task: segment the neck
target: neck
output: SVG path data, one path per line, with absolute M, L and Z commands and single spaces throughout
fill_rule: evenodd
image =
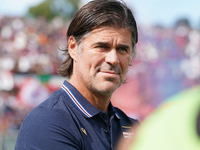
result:
M 96 93 L 98 94 L 93 93 L 89 93 L 88 96 L 86 93 L 84 97 L 94 106 L 100 110 L 103 111 L 107 111 L 109 103 L 110 103 L 111 96 L 106 96 Z
M 80 84 L 82 83 L 77 81 L 78 80 L 72 80 L 74 79 L 70 78 L 69 83 L 71 83 L 85 98 L 86 99 L 90 102 L 93 106 L 102 111 L 107 111 L 109 103 L 110 103 L 111 96 L 110 94 L 106 95 L 103 95 L 103 94 L 91 91 L 85 86 Z

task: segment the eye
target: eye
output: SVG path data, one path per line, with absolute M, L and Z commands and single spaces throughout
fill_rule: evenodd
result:
M 96 46 L 99 48 L 106 48 L 106 46 Z
M 120 53 L 125 54 L 129 53 L 129 49 L 124 47 L 121 47 L 117 48 L 117 51 Z
M 127 51 L 127 49 L 122 47 L 120 48 L 119 49 L 119 50 L 124 51 L 128 52 Z
M 95 47 L 99 49 L 101 50 L 105 50 L 104 51 L 109 49 L 109 46 L 102 45 L 99 45 Z

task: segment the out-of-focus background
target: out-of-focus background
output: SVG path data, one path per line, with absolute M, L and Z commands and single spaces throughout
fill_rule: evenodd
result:
M 71 19 L 76 11 L 89 0 L 1 0 L 0 7 L 0 150 L 13 150 L 17 134 L 24 118 L 30 110 L 50 96 L 52 92 L 59 88 L 65 78 L 58 76 L 56 68 L 63 59 L 62 54 L 57 47 L 66 47 L 66 32 Z M 176 1 L 172 0 L 124 0 L 132 10 L 138 24 L 139 40 L 137 47 L 137 54 L 130 67 L 127 77 L 127 83 L 121 86 L 114 94 L 112 98 L 112 103 L 126 112 L 128 115 L 141 121 L 145 118 L 162 103 L 168 98 L 182 91 L 200 84 L 200 14 L 199 10 L 200 0 L 194 0 Z

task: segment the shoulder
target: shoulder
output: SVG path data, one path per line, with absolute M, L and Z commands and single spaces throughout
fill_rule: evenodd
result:
M 39 107 L 28 114 L 23 123 L 19 132 L 16 144 L 16 148 L 19 149 L 30 149 L 33 147 L 40 149 L 47 149 L 51 150 L 56 149 L 62 150 L 69 147 L 70 145 L 70 148 L 78 149 L 78 147 L 81 147 L 81 136 L 76 124 L 71 116 L 67 112 L 60 109 L 55 109 L 43 107 Z
M 53 145 L 57 145 L 61 150 L 64 144 L 66 146 L 67 143 L 72 143 L 70 144 L 74 147 L 79 146 L 81 140 L 80 137 L 79 132 L 70 111 L 68 109 L 63 103 L 63 95 L 58 92 L 55 92 L 51 97 L 41 104 L 36 107 L 28 114 L 24 120 L 19 133 L 18 135 L 17 144 L 20 150 L 21 146 L 19 145 L 26 145 L 27 149 L 32 146 L 33 146 L 37 145 L 38 147 L 51 149 L 55 149 Z M 47 145 L 48 142 L 48 147 Z
M 68 132 L 67 130 L 72 131 L 74 131 L 70 128 L 73 127 L 74 122 L 73 119 L 68 111 L 62 109 L 47 107 L 39 106 L 41 107 L 37 107 L 30 112 L 26 117 L 23 122 L 23 123 L 20 129 L 27 130 L 27 132 L 31 134 L 35 132 L 36 131 L 42 131 L 41 134 L 46 135 L 44 134 L 48 135 L 51 131 L 55 132 L 56 128 L 64 129 L 66 130 L 61 132 Z M 37 133 L 40 134 L 40 132 Z
M 73 119 L 70 111 L 66 105 L 68 103 L 64 102 L 67 101 L 66 97 L 64 97 L 62 93 L 58 90 L 59 91 L 54 92 L 49 98 L 39 105 L 29 112 L 25 119 L 24 120 L 22 126 L 23 127 L 31 126 L 33 129 L 40 128 L 44 127 L 45 128 L 48 126 L 59 124 L 59 126 L 65 126 L 67 125 L 65 124 L 70 124 L 66 126 L 68 127 L 69 128 L 72 123 L 73 125 Z
M 133 125 L 134 126 L 139 124 L 139 121 L 136 119 L 132 118 L 128 116 L 120 109 L 116 107 L 114 107 L 114 109 L 119 117 L 121 121 L 122 124 L 127 125 Z

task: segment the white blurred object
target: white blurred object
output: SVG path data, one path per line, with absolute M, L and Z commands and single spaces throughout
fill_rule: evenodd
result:
M 13 74 L 11 72 L 3 70 L 1 70 L 0 75 L 0 90 L 11 91 L 14 87 L 14 81 Z
M 193 57 L 197 55 L 200 55 L 200 36 L 198 31 L 193 30 L 189 32 L 189 42 L 185 49 L 185 52 L 186 56 Z
M 19 58 L 18 65 L 18 69 L 19 71 L 25 73 L 23 72 L 27 72 L 30 68 L 31 66 L 30 62 L 28 58 L 24 56 L 23 56 Z
M 17 18 L 12 21 L 12 26 L 15 31 L 17 31 L 23 29 L 24 25 L 22 21 L 20 20 L 22 19 Z
M 14 42 L 13 42 L 15 49 L 20 50 L 22 50 L 26 47 L 27 43 L 27 36 L 24 32 L 20 31 L 22 32 L 18 32 L 15 36 Z
M 50 63 L 50 59 L 48 55 L 44 54 L 40 54 L 42 55 L 39 55 L 39 57 L 37 61 L 38 61 L 38 63 L 43 65 L 48 64 Z
M 179 36 L 186 36 L 188 33 L 189 29 L 188 28 L 184 26 L 181 26 L 176 29 L 176 34 Z
M 11 37 L 13 33 L 13 32 L 10 26 L 4 26 L 3 28 L 2 26 L 1 32 L 1 36 L 3 39 L 7 39 L 11 38 Z
M 190 59 L 183 59 L 180 63 L 180 67 L 181 71 L 185 74 L 187 78 L 191 79 L 195 79 L 199 77 L 200 77 L 200 70 L 199 72 L 200 66 L 200 55 L 199 57 L 198 55 Z
M 55 29 L 58 29 L 63 27 L 64 25 L 63 19 L 60 17 L 59 16 L 55 17 L 52 21 L 52 23 Z
M 15 66 L 15 61 L 13 59 L 9 58 L 8 58 L 4 57 L 6 58 L 1 58 L 0 61 L 0 67 L 2 70 L 9 71 L 13 70 Z

